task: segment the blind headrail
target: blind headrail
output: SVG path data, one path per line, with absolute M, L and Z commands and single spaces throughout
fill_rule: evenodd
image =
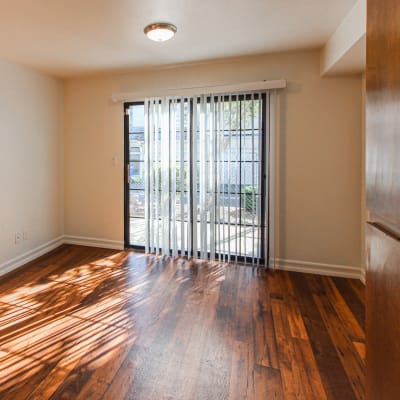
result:
M 286 80 L 282 79 L 278 80 L 267 80 L 243 83 L 208 86 L 164 88 L 144 91 L 130 92 L 114 93 L 111 98 L 114 103 L 129 101 L 142 101 L 146 98 L 153 97 L 162 97 L 166 96 L 173 97 L 177 96 L 181 97 L 205 94 L 210 94 L 241 93 L 246 92 L 246 93 L 265 90 L 280 89 L 286 88 Z

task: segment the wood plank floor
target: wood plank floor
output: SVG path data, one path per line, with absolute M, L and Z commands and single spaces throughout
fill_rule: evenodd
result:
M 364 319 L 364 287 L 359 281 L 285 272 L 269 272 L 245 266 L 166 260 L 137 253 L 65 245 L 0 280 L 0 399 L 85 399 L 152 399 L 303 399 L 310 400 L 336 399 L 341 400 L 364 399 L 365 326 Z

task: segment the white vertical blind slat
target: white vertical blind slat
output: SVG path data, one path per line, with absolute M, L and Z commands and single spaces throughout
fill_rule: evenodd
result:
M 228 151 L 228 179 L 227 190 L 229 198 L 228 201 L 228 216 L 230 216 L 231 210 L 231 183 L 232 179 L 231 174 L 231 164 L 232 142 L 232 97 L 233 96 L 229 95 L 229 128 Z M 228 227 L 228 239 L 227 237 L 228 246 L 227 261 L 230 262 L 231 256 L 231 225 L 229 222 Z
M 207 155 L 206 148 L 207 142 L 206 117 L 207 113 L 205 100 L 204 96 L 200 96 L 199 135 L 200 154 L 199 161 L 200 178 L 199 181 L 200 185 L 199 189 L 200 195 L 200 258 L 205 259 L 207 256 L 207 210 L 206 205 L 207 183 L 207 161 L 206 157 Z
M 177 159 L 176 144 L 177 137 L 176 126 L 176 100 L 175 98 L 171 101 L 170 108 L 170 146 L 171 150 L 170 159 L 170 175 L 171 183 L 170 181 L 171 204 L 171 217 L 169 222 L 171 230 L 171 243 L 170 248 L 172 249 L 172 253 L 175 258 L 178 254 L 177 235 L 177 229 L 176 208 L 176 193 L 177 189 L 176 182 L 176 164 Z
M 215 207 L 215 247 L 214 249 L 216 254 L 219 253 L 218 260 L 220 260 L 221 235 L 220 230 L 220 192 L 219 188 L 221 184 L 220 177 L 220 163 L 219 150 L 220 146 L 219 142 L 220 138 L 220 126 L 218 116 L 219 96 L 216 104 L 214 104 L 215 111 L 214 118 L 215 124 L 214 147 L 215 173 L 215 182 L 213 190 L 215 191 L 215 197 L 214 201 Z
M 150 189 L 152 200 L 152 213 L 149 220 L 151 234 L 150 239 L 151 239 L 150 246 L 152 252 L 156 252 L 156 246 L 155 248 L 156 238 L 156 227 L 155 229 L 156 214 L 157 194 L 155 190 L 156 184 L 156 166 L 157 158 L 155 138 L 156 132 L 155 134 L 156 124 L 154 106 L 151 100 L 152 99 L 148 99 L 149 115 L 149 129 L 150 133 L 152 150 L 153 162 L 151 167 L 152 169 L 152 179 L 153 179 L 150 183 Z
M 251 97 L 251 130 L 252 152 L 251 150 L 252 158 L 252 162 L 251 166 L 252 170 L 252 200 L 251 204 L 252 214 L 252 227 L 251 231 L 252 235 L 252 265 L 254 265 L 256 256 L 255 253 L 256 248 L 255 237 L 255 216 L 254 212 L 255 198 L 255 169 L 254 161 L 255 141 L 254 119 L 255 117 L 254 112 L 255 108 L 254 99 L 254 95 L 252 92 Z
M 187 236 L 187 244 L 188 258 L 191 254 L 192 244 L 192 220 L 191 213 L 192 207 L 191 190 L 192 180 L 191 176 L 192 172 L 192 161 L 191 153 L 193 136 L 192 131 L 190 128 L 191 110 L 191 104 L 193 104 L 192 100 L 188 99 L 186 104 L 187 110 L 187 120 L 186 122 L 187 138 L 187 187 L 188 191 L 187 192 L 187 230 L 186 228 Z
M 155 177 L 156 175 L 155 184 L 155 189 L 154 187 L 155 195 L 155 243 L 156 253 L 158 256 L 160 249 L 160 222 L 159 224 L 160 216 L 161 193 L 160 189 L 161 185 L 161 167 L 160 158 L 159 141 L 160 119 L 160 111 L 161 105 L 155 100 L 153 100 L 153 110 L 155 125 L 154 134 L 155 132 L 155 160 L 156 158 L 155 167 Z
M 150 144 L 149 121 L 148 122 L 149 117 L 148 102 L 146 102 L 144 108 L 144 133 L 145 131 L 144 140 L 144 161 L 143 161 L 145 189 L 144 197 L 145 215 L 145 221 L 151 220 L 149 215 L 151 206 L 149 185 L 149 176 L 151 163 L 150 159 L 151 159 L 150 155 L 151 149 Z M 145 251 L 147 252 L 151 251 L 149 246 L 150 242 L 149 233 L 150 235 L 150 225 L 145 222 Z
M 170 179 L 170 141 L 169 118 L 169 103 L 170 99 L 167 98 L 162 100 L 162 122 L 161 141 L 162 145 L 161 148 L 162 166 L 161 164 L 162 190 L 161 194 L 162 200 L 162 206 L 161 204 L 162 212 L 162 255 L 169 255 L 170 243 L 170 219 L 169 212 L 170 208 L 169 201 Z
M 240 136 L 241 110 L 241 103 L 239 100 L 238 96 L 236 96 L 236 118 L 234 128 L 235 131 L 234 136 L 235 149 L 236 149 L 234 169 L 235 174 L 234 191 L 234 197 L 235 219 L 235 261 L 237 264 L 238 258 L 238 254 L 240 250 L 240 231 L 238 228 L 238 220 L 240 213 L 238 205 L 240 201 L 238 193 L 240 191 L 238 190 L 240 179 L 240 155 L 240 145 L 239 140 Z
M 264 263 L 266 268 L 269 263 L 268 256 L 269 258 L 269 250 L 268 252 L 270 236 L 269 226 L 270 222 L 269 220 L 270 216 L 269 214 L 270 206 L 269 199 L 271 198 L 267 195 L 264 200 L 265 200 L 263 205 L 266 211 L 265 218 L 263 222 L 264 226 L 264 243 L 260 245 L 264 247 Z M 266 143 L 266 148 L 269 149 L 270 143 L 270 139 L 271 119 L 270 121 L 271 113 L 269 112 L 265 114 L 267 114 L 265 123 L 266 127 L 266 133 L 265 137 Z M 266 110 L 271 110 L 271 108 L 275 108 L 271 104 L 271 95 L 269 91 L 265 95 L 266 98 L 264 108 Z M 269 193 L 270 177 L 269 175 L 270 171 L 268 167 L 264 172 L 266 175 L 266 179 L 265 183 L 266 187 L 266 192 Z M 270 166 L 270 151 L 265 151 L 265 166 Z
M 215 259 L 215 183 L 216 179 L 215 150 L 215 138 L 216 132 L 215 121 L 214 96 L 211 96 L 210 106 L 209 121 L 209 145 L 208 152 L 210 157 L 209 164 L 209 177 L 208 181 L 209 193 L 209 198 L 210 206 L 209 204 L 210 216 L 210 233 L 209 237 L 210 247 L 210 258 L 213 262 Z
M 225 191 L 227 191 L 227 187 L 226 182 L 228 178 L 228 162 L 227 149 L 229 152 L 228 141 L 226 137 L 225 131 L 227 127 L 225 124 L 225 96 L 222 97 L 221 111 L 222 143 L 223 145 L 221 155 L 223 158 L 222 173 L 223 171 L 222 182 L 223 202 L 222 210 L 223 208 L 223 222 L 222 226 L 223 242 L 223 261 L 225 262 L 227 258 L 228 248 L 228 240 L 229 240 L 227 227 L 226 224 L 227 219 L 226 216 L 226 208 L 227 204 Z
M 197 166 L 197 150 L 198 128 L 198 98 L 194 96 L 193 101 L 193 119 L 192 126 L 193 124 L 192 139 L 192 155 L 193 159 L 192 166 L 192 209 L 193 213 L 192 222 L 192 247 L 193 255 L 196 259 L 198 256 L 198 245 L 197 238 L 198 234 L 197 207 L 197 189 L 198 185 Z
M 240 137 L 240 144 L 242 157 L 241 158 L 242 162 L 240 170 L 240 181 L 242 185 L 239 188 L 240 203 L 242 209 L 240 221 L 240 249 L 244 248 L 243 249 L 244 262 L 246 265 L 246 234 L 247 236 L 246 217 L 247 206 L 246 201 L 246 195 L 242 195 L 242 187 L 245 188 L 243 177 L 246 178 L 246 169 L 247 165 L 246 161 L 246 138 L 247 134 L 246 119 L 246 95 L 245 95 L 241 105 L 241 109 L 240 112 L 243 117 L 240 120 L 240 130 L 241 134 Z
M 185 144 L 184 114 L 184 98 L 179 98 L 180 114 L 180 139 L 179 143 L 180 147 L 180 220 L 181 240 L 180 245 L 182 254 L 185 255 L 186 251 L 185 229 L 184 216 L 184 208 L 185 172 L 184 168 Z
M 259 261 L 261 256 L 261 240 L 262 236 L 261 233 L 261 229 L 257 229 L 257 234 L 258 238 L 257 243 L 257 266 L 259 265 Z M 261 163 L 259 161 L 258 166 L 258 184 L 259 192 L 262 186 L 263 172 L 261 167 Z M 258 124 L 259 132 L 262 125 L 262 108 L 261 106 L 262 102 L 258 100 Z M 257 203 L 257 217 L 261 228 L 263 224 L 261 216 L 262 214 L 260 205 L 258 200 Z M 261 134 L 258 135 L 259 157 L 261 160 L 262 148 L 262 136 Z
M 145 117 L 146 121 L 148 118 L 148 123 L 147 127 L 148 131 L 146 134 L 146 125 L 145 128 L 145 136 L 148 135 L 148 142 L 149 150 L 148 148 L 149 160 L 149 182 L 147 188 L 148 188 L 149 208 L 149 223 L 147 223 L 145 219 L 145 225 L 149 225 L 149 251 L 154 251 L 153 244 L 154 246 L 154 126 L 153 109 L 151 106 L 150 101 L 146 101 L 145 106 L 147 110 L 147 117 Z

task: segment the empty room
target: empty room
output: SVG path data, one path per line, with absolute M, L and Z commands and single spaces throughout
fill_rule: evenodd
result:
M 3 0 L 0 15 L 0 400 L 164 400 L 266 399 L 271 400 L 396 400 L 400 398 L 400 156 L 400 3 L 394 0 L 250 0 L 246 2 L 234 0 L 86 0 Z

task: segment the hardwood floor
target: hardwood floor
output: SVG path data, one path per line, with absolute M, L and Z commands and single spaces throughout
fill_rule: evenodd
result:
M 114 400 L 125 399 L 307 399 L 364 399 L 365 326 L 364 317 L 364 287 L 359 281 L 285 272 L 267 272 L 246 266 L 163 260 L 137 253 L 65 245 L 0 280 L 0 399 L 110 399 Z

